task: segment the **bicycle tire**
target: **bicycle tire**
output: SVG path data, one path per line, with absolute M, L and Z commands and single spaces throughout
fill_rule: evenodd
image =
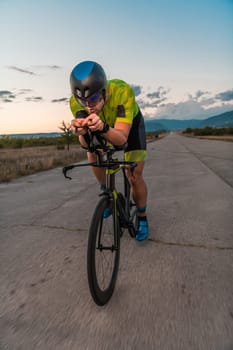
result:
M 89 288 L 93 299 L 97 305 L 103 306 L 107 303 L 113 294 L 117 278 L 120 255 L 120 242 L 119 223 L 117 217 L 117 213 L 114 213 L 113 207 L 113 202 L 107 197 L 100 198 L 100 200 L 95 210 L 93 215 L 89 232 L 87 255 L 87 267 Z M 109 216 L 110 217 L 104 219 L 103 215 L 105 208 L 109 208 L 114 214 Z M 111 271 L 107 271 L 108 268 Z

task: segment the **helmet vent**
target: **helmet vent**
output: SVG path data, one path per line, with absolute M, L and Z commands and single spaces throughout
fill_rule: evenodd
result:
M 84 91 L 84 98 L 87 98 L 89 95 L 89 88 L 86 88 Z
M 80 99 L 82 97 L 82 93 L 81 93 L 80 89 L 76 89 L 75 93 L 76 91 L 76 97 L 77 95 Z

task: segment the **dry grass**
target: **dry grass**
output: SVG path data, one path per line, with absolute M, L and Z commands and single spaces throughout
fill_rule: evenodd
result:
M 70 146 L 70 152 L 64 149 L 58 150 L 56 146 L 31 147 L 19 149 L 0 149 L 0 182 L 10 181 L 21 176 L 32 174 L 40 171 L 54 168 L 59 166 L 63 166 L 86 158 L 86 151 L 81 148 L 78 144 Z
M 32 174 L 37 172 L 54 168 L 60 166 L 64 166 L 81 160 L 86 159 L 86 151 L 81 148 L 79 144 L 75 144 L 70 146 L 70 151 L 64 150 L 58 150 L 56 146 L 28 147 L 17 149 L 0 149 L 0 182 L 8 182 L 19 177 Z M 153 142 L 162 138 L 168 134 L 166 133 L 161 134 L 156 138 L 153 136 L 147 139 L 147 142 Z
M 218 140 L 222 141 L 233 142 L 233 135 L 214 136 L 208 135 L 210 136 L 196 136 L 191 134 L 181 133 L 181 135 L 188 137 L 201 139 L 214 140 Z
M 233 135 L 226 135 L 222 136 L 198 136 L 199 139 L 203 139 L 214 140 L 226 141 L 233 142 Z

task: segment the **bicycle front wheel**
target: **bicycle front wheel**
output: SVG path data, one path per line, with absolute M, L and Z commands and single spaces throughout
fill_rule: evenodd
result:
M 103 197 L 99 202 L 94 212 L 89 232 L 87 259 L 88 280 L 90 292 L 96 304 L 101 305 L 101 306 L 107 303 L 111 297 L 113 293 L 117 277 L 120 253 L 120 238 L 118 217 L 113 209 L 113 202 L 107 197 Z M 106 212 L 107 211 L 109 215 L 107 217 Z

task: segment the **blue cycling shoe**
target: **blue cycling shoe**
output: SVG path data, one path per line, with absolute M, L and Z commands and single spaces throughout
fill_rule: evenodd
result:
M 105 219 L 112 215 L 112 213 L 110 209 L 109 208 L 105 208 L 103 214 L 103 218 Z
M 148 221 L 146 220 L 138 220 L 137 225 L 136 235 L 135 239 L 139 241 L 143 241 L 147 239 L 148 238 L 149 230 L 148 225 Z

